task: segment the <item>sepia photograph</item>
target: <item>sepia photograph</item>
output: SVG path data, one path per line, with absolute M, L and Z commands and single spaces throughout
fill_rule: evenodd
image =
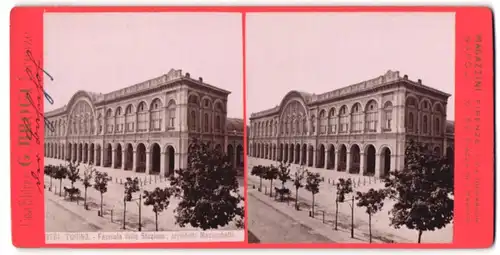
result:
M 246 15 L 246 41 L 247 111 L 249 130 L 248 147 L 248 228 L 249 242 L 258 243 L 453 243 L 454 199 L 455 13 L 396 12 L 380 13 L 333 13 L 252 13 Z
M 44 77 L 44 88 L 53 100 L 44 104 L 45 115 L 52 128 L 45 128 L 44 142 L 45 226 L 47 243 L 209 242 L 244 241 L 244 150 L 242 30 L 241 13 L 178 13 L 163 12 L 140 13 L 91 13 L 45 13 L 43 23 L 44 43 L 44 68 L 51 76 Z

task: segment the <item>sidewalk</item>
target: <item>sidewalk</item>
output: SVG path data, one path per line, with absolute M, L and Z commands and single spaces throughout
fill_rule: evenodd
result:
M 297 212 L 293 207 L 294 203 L 287 204 L 287 202 L 281 202 L 277 201 L 265 194 L 257 191 L 256 189 L 248 189 L 248 195 L 271 207 L 278 212 L 289 217 L 299 224 L 312 230 L 307 233 L 310 234 L 317 234 L 325 237 L 325 241 L 327 240 L 334 243 L 361 243 L 368 242 L 364 234 L 355 231 L 354 239 L 350 237 L 350 230 L 339 228 L 337 231 L 333 230 L 332 226 L 327 224 L 323 224 L 321 220 L 309 217 L 307 211 L 302 210 Z M 257 238 L 261 238 L 258 235 Z
M 114 225 L 107 225 L 103 227 L 103 231 L 112 231 L 120 229 L 123 224 L 123 200 L 124 188 L 123 184 L 127 177 L 139 177 L 142 183 L 140 191 L 133 194 L 135 201 L 127 202 L 126 219 L 128 229 L 133 230 L 137 230 L 139 226 L 139 214 L 138 197 L 142 195 L 144 190 L 152 190 L 158 187 L 163 188 L 169 186 L 168 180 L 155 176 L 118 169 L 114 169 L 101 167 L 95 167 L 97 171 L 107 172 L 113 180 L 108 183 L 108 190 L 103 196 L 103 203 L 104 219 L 111 223 L 111 216 L 116 227 L 110 227 Z M 87 203 L 90 210 L 85 210 L 83 207 L 84 187 L 81 181 L 77 181 L 74 185 L 81 190 L 81 199 L 78 206 L 76 201 L 72 201 L 60 199 L 57 204 L 70 204 L 80 208 L 76 212 L 80 215 L 90 215 L 103 219 L 103 217 L 98 217 L 96 212 L 100 210 L 100 193 L 92 187 L 87 188 Z M 175 210 L 180 201 L 178 198 L 171 197 L 169 207 L 158 215 L 158 221 L 159 231 L 196 230 L 201 230 L 188 225 L 182 228 L 175 223 Z M 142 203 L 141 216 L 142 231 L 155 231 L 155 216 L 151 206 L 144 206 Z M 45 165 L 52 164 L 54 165 L 65 164 L 63 160 L 49 159 L 45 159 Z M 230 222 L 229 224 L 218 229 L 222 230 L 234 230 L 236 227 L 234 222 Z M 52 179 L 53 188 L 57 189 L 57 197 L 58 197 L 60 186 L 59 180 Z M 71 187 L 71 182 L 67 179 L 62 180 L 62 187 Z M 50 183 L 50 178 L 44 174 L 44 180 L 47 187 L 46 194 Z M 83 177 L 84 166 L 80 164 L 80 175 Z
M 366 192 L 371 188 L 378 189 L 384 187 L 384 183 L 377 179 L 362 176 L 345 173 L 341 173 L 331 170 L 311 168 L 305 168 L 310 171 L 320 173 L 325 178 L 324 182 L 320 184 L 320 192 L 315 195 L 315 212 L 325 211 L 325 216 L 327 224 L 333 226 L 335 219 L 335 201 L 336 187 L 333 183 L 340 178 L 351 178 L 357 182 L 359 177 L 360 185 L 354 188 L 354 195 L 357 191 Z M 390 224 L 389 212 L 394 204 L 394 201 L 387 199 L 384 203 L 383 209 L 372 217 L 372 233 L 373 239 L 378 239 L 384 242 L 411 243 L 415 243 L 417 239 L 417 231 L 408 229 L 404 227 L 395 230 Z M 422 236 L 422 242 L 431 243 L 448 243 L 453 241 L 453 225 L 451 224 L 441 230 L 424 232 Z M 277 165 L 276 161 L 248 157 L 248 177 L 249 191 L 252 187 L 252 185 L 259 186 L 259 178 L 250 174 L 253 166 L 258 165 Z M 356 207 L 354 213 L 355 223 L 355 232 L 361 232 L 366 234 L 368 241 L 368 216 L 365 212 L 364 208 Z M 351 209 L 348 203 L 339 204 L 339 227 L 350 230 L 351 220 Z M 311 193 L 303 188 L 299 189 L 299 201 L 303 210 L 308 210 L 311 206 L 312 197 Z M 291 197 L 295 199 L 295 190 L 290 180 L 286 185 L 292 192 Z M 291 169 L 291 177 L 297 171 L 298 166 L 292 164 Z M 263 193 L 266 186 L 269 190 L 269 181 L 263 180 Z M 274 180 L 272 186 L 281 185 L 280 180 Z M 303 214 L 308 218 L 308 211 L 303 212 Z M 348 194 L 345 198 L 350 198 L 352 194 Z M 292 206 L 291 210 L 295 210 Z

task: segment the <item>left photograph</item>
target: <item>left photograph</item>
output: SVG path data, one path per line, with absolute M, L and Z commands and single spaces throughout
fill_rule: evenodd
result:
M 44 113 L 52 128 L 45 128 L 44 141 L 45 227 L 47 243 L 119 243 L 144 242 L 240 242 L 245 240 L 244 189 L 244 150 L 242 25 L 240 13 L 45 13 L 43 29 L 44 43 L 43 67 L 51 76 L 44 76 L 44 88 L 54 102 L 44 104 Z

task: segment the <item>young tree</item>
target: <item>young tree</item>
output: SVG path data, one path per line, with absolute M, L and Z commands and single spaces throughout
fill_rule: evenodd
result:
M 111 177 L 109 177 L 107 173 L 103 172 L 96 171 L 95 177 L 94 180 L 94 187 L 99 193 L 100 191 L 100 199 L 101 197 L 100 204 L 100 215 L 102 218 L 104 214 L 103 209 L 103 194 L 107 192 L 107 190 L 108 182 L 111 181 Z
M 449 163 L 448 159 L 434 155 L 430 150 L 420 144 L 410 141 L 407 146 L 405 153 L 405 163 L 403 171 L 394 171 L 390 173 L 390 176 L 385 185 L 391 198 L 396 201 L 390 213 L 393 216 L 390 218 L 392 226 L 397 229 L 404 225 L 410 229 L 414 229 L 418 231 L 418 243 L 420 243 L 423 231 L 432 231 L 443 228 L 453 220 L 453 212 L 454 202 L 452 197 L 453 189 L 453 170 Z
M 322 178 L 319 173 L 314 173 L 307 171 L 306 184 L 305 189 L 311 192 L 312 194 L 312 216 L 316 215 L 315 214 L 314 210 L 315 204 L 315 194 L 319 193 L 319 189 L 320 183 L 324 181 L 324 180 L 323 176 Z
M 352 181 L 350 178 L 346 180 L 342 178 L 339 178 L 337 183 L 336 200 L 335 199 L 336 204 L 335 223 L 335 230 L 338 230 L 338 213 L 339 203 L 341 203 L 345 202 L 345 195 L 350 193 L 353 192 L 353 188 Z M 350 216 L 353 217 L 353 215 Z
M 283 201 L 284 197 L 284 194 L 289 193 L 289 189 L 286 188 L 285 185 L 286 182 L 291 179 L 290 172 L 290 163 L 286 164 L 284 162 L 280 162 L 277 168 L 278 169 L 277 173 L 277 177 L 281 182 L 281 189 L 277 189 L 278 192 L 280 196 L 280 200 Z
M 55 180 L 56 179 L 60 181 L 59 194 L 59 196 L 62 196 L 62 180 L 66 178 L 67 176 L 68 171 L 67 168 L 61 165 L 60 166 L 55 168 L 53 172 L 53 176 Z
M 278 175 L 278 170 L 275 166 L 271 165 L 272 166 L 266 166 L 264 171 L 265 173 L 264 179 L 269 180 L 270 182 L 270 195 L 272 198 L 273 180 L 277 179 Z
M 377 190 L 371 189 L 367 192 L 357 192 L 357 194 L 356 198 L 358 201 L 357 206 L 360 207 L 365 207 L 369 218 L 369 242 L 372 243 L 372 236 L 371 221 L 372 215 L 376 213 L 381 210 L 384 204 L 384 200 L 386 196 L 385 192 L 382 190 Z
M 212 149 L 209 145 L 194 138 L 189 147 L 187 168 L 175 170 L 175 174 L 170 177 L 170 184 L 173 189 L 173 194 L 181 200 L 176 210 L 176 223 L 183 228 L 187 223 L 194 227 L 199 227 L 204 230 L 216 228 L 227 225 L 237 217 L 244 217 L 244 213 L 242 205 L 243 198 L 239 191 L 239 187 L 237 179 L 237 173 L 231 166 L 231 164 L 223 154 L 218 149 Z
M 51 190 L 52 185 L 52 181 L 55 170 L 55 166 L 53 165 L 48 165 L 44 167 L 44 174 L 50 177 L 49 191 L 50 190 Z
M 259 177 L 260 184 L 259 185 L 259 189 L 257 190 L 261 191 L 262 189 L 262 180 L 265 175 L 265 171 L 266 169 L 265 167 L 261 165 L 256 165 L 258 166 L 254 166 L 251 171 L 251 175 L 253 175 Z
M 126 203 L 132 201 L 133 195 L 133 193 L 138 192 L 140 189 L 139 180 L 136 176 L 133 180 L 131 177 L 127 177 L 125 182 L 124 185 L 124 193 L 123 204 L 124 208 L 123 217 L 123 229 L 127 228 L 126 227 Z M 139 212 L 139 221 L 141 218 L 141 216 Z M 139 202 L 139 207 L 140 209 L 141 205 Z M 141 227 L 139 222 L 139 224 L 139 230 Z
M 96 171 L 96 169 L 90 164 L 89 164 L 84 171 L 84 176 L 82 180 L 82 182 L 84 186 L 84 207 L 87 208 L 87 192 L 88 188 L 92 186 L 91 179 L 92 181 L 93 175 Z
M 298 199 L 298 193 L 300 188 L 304 187 L 303 183 L 305 176 L 308 171 L 309 170 L 302 168 L 304 167 L 300 167 L 294 174 L 293 183 L 294 186 L 296 191 L 295 206 L 296 210 L 299 210 Z
M 144 201 L 144 205 L 148 206 L 151 205 L 153 206 L 153 209 L 152 209 L 155 214 L 155 219 L 156 231 L 158 231 L 158 215 L 164 210 L 166 210 L 170 202 L 170 198 L 172 194 L 171 189 L 167 188 L 162 189 L 158 187 L 151 191 L 144 191 L 144 196 L 143 194 Z
M 79 169 L 79 163 L 77 164 L 73 164 L 72 162 L 68 162 L 67 169 L 67 178 L 70 180 L 71 184 L 71 188 L 66 191 L 70 194 L 69 195 L 71 200 L 72 200 L 74 196 L 78 194 L 80 191 L 79 189 L 74 187 L 74 183 L 79 180 L 80 180 Z

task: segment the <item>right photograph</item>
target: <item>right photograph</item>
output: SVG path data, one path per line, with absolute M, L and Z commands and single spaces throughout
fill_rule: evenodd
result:
M 246 73 L 248 140 L 247 160 L 248 240 L 252 243 L 451 243 L 453 239 L 454 199 L 455 13 L 395 12 L 374 12 L 354 13 L 331 12 L 325 13 L 246 13 Z

